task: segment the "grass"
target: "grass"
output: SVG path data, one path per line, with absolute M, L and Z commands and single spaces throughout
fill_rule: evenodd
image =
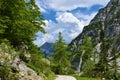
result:
M 78 80 L 99 80 L 101 79 L 93 78 L 89 78 L 85 77 L 73 76 Z

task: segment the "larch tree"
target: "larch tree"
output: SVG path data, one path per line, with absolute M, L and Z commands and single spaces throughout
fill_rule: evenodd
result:
M 80 58 L 78 67 L 77 68 L 77 72 L 81 72 L 82 71 L 82 67 L 84 63 L 85 65 L 86 61 L 90 60 L 91 57 L 92 59 L 93 51 L 93 47 L 90 37 L 86 37 L 83 39 L 83 43 L 80 47 L 79 45 L 79 50 L 78 48 L 77 53 L 81 54 L 80 55 Z
M 68 73 L 71 66 L 70 62 L 69 57 L 71 53 L 68 51 L 67 52 L 67 47 L 66 43 L 65 43 L 61 33 L 60 31 L 58 38 L 59 39 L 55 42 L 54 47 L 54 53 L 52 57 L 53 57 L 54 68 L 54 72 L 57 74 L 67 74 Z

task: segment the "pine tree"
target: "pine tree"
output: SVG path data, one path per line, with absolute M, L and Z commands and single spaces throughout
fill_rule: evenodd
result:
M 59 33 L 58 40 L 55 42 L 54 47 L 54 52 L 53 56 L 54 68 L 55 70 L 53 71 L 57 74 L 68 74 L 66 73 L 70 70 L 69 69 L 71 66 L 69 58 L 70 53 L 71 54 L 68 50 L 67 52 L 67 45 L 65 43 L 61 33 Z
M 96 69 L 97 73 L 99 70 L 99 76 L 102 78 L 100 79 L 105 78 L 106 73 L 108 69 L 107 64 L 107 54 L 105 42 L 105 34 L 104 27 L 105 29 L 104 24 L 104 22 L 102 21 L 100 25 L 101 26 L 100 29 L 100 36 L 99 34 L 100 38 L 99 37 L 100 40 L 100 44 L 101 42 L 100 49 L 101 51 L 99 57 L 99 61 L 96 65 L 95 71 Z

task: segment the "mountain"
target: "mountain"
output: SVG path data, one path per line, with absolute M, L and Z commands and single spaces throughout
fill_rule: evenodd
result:
M 43 53 L 47 56 L 53 55 L 52 54 L 54 51 L 52 47 L 53 47 L 53 43 L 51 43 L 47 42 L 43 44 L 40 48 Z
M 102 27 L 104 27 L 104 31 L 105 35 L 104 39 L 108 45 L 107 49 L 108 53 L 110 53 L 111 55 L 112 49 L 113 48 L 115 48 L 115 51 L 118 53 L 120 53 L 120 0 L 111 0 L 107 5 L 107 6 L 99 10 L 99 11 L 95 17 L 93 18 L 89 24 L 90 25 L 85 26 L 81 34 L 80 34 L 73 40 L 72 41 L 70 44 L 71 48 L 69 48 L 73 51 L 77 49 L 78 47 L 79 46 L 83 44 L 83 42 L 82 44 L 84 38 L 87 36 L 91 37 L 91 40 L 93 44 L 94 48 L 94 49 L 98 50 L 96 51 L 99 52 L 98 49 L 99 48 L 98 45 L 100 45 L 100 32 Z M 97 47 L 97 49 L 95 48 Z

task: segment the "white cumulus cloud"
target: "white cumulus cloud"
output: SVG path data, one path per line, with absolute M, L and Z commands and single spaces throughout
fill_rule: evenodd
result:
M 54 22 L 50 20 L 45 22 L 47 23 L 47 27 L 45 27 L 45 30 L 48 32 L 45 34 L 41 34 L 41 33 L 37 35 L 42 35 L 42 37 L 40 37 L 38 36 L 35 42 L 34 40 L 34 43 L 38 45 L 39 46 L 40 46 L 46 42 L 52 42 L 56 41 L 58 37 L 58 33 L 61 32 L 62 32 L 62 35 L 67 43 L 68 43 L 73 39 L 80 33 L 81 33 L 84 26 L 83 23 L 82 23 L 72 14 L 68 12 L 63 12 L 62 14 L 58 15 L 57 19 L 56 17 L 57 23 Z

